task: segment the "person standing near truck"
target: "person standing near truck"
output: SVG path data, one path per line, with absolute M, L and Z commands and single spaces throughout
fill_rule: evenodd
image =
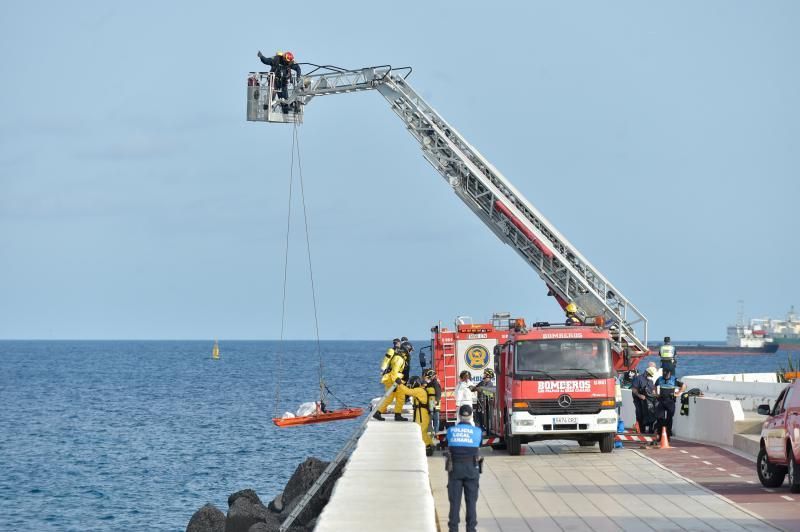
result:
M 448 531 L 457 532 L 460 519 L 460 512 L 462 493 L 464 497 L 466 508 L 466 532 L 475 532 L 477 525 L 477 516 L 476 505 L 479 493 L 479 481 L 482 470 L 482 458 L 479 451 L 482 435 L 480 428 L 474 426 L 472 418 L 473 410 L 470 405 L 463 405 L 458 410 L 459 420 L 458 424 L 450 427 L 447 432 L 448 452 L 446 456 L 446 469 L 448 473 L 448 495 L 450 506 L 448 520 Z
M 468 370 L 463 370 L 459 375 L 459 382 L 455 390 L 455 396 L 456 406 L 460 407 L 464 405 L 469 405 L 471 408 L 473 404 L 473 398 L 471 374 Z
M 671 340 L 668 336 L 664 338 L 664 342 L 660 348 L 659 352 L 662 368 L 662 370 L 668 367 L 670 368 L 672 373 L 675 374 L 677 360 L 675 347 L 671 344 Z
M 636 375 L 632 381 L 631 390 L 635 407 L 636 419 L 640 433 L 648 433 L 648 396 L 652 396 L 654 391 L 654 383 L 650 379 L 656 372 L 655 367 L 648 367 L 645 373 Z
M 686 387 L 684 383 L 676 379 L 672 372 L 671 368 L 667 367 L 663 369 L 663 375 L 657 379 L 655 388 L 658 403 L 656 407 L 657 425 L 657 434 L 660 438 L 662 427 L 666 427 L 667 438 L 672 438 L 672 428 L 676 402 L 677 397 L 684 392 Z

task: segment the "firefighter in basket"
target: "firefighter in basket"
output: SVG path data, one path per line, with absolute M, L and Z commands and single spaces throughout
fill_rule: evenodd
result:
M 274 74 L 274 90 L 280 99 L 284 100 L 288 99 L 288 85 L 291 78 L 291 71 L 296 72 L 296 79 L 295 84 L 299 83 L 301 74 L 301 70 L 298 64 L 294 62 L 294 57 L 292 52 L 287 52 L 277 51 L 274 57 L 266 57 L 259 50 L 257 55 L 263 64 L 271 67 L 270 72 Z M 289 105 L 282 102 L 281 106 L 283 113 L 289 113 Z
M 429 384 L 425 384 L 421 378 L 417 376 L 411 376 L 408 382 L 408 387 L 398 381 L 398 390 L 412 398 L 414 411 L 414 420 L 420 427 L 423 442 L 426 447 L 426 452 L 427 456 L 432 456 L 434 449 L 434 438 L 432 434 L 430 412 L 431 414 L 431 407 L 436 401 L 435 396 L 436 392 L 433 386 Z

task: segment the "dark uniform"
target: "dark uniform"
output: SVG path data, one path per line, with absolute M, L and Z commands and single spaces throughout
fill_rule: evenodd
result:
M 466 507 L 466 532 L 475 532 L 477 525 L 477 518 L 476 507 L 479 491 L 480 465 L 480 455 L 479 450 L 482 436 L 481 429 L 465 422 L 461 422 L 448 428 L 447 433 L 448 448 L 450 455 L 448 468 L 448 494 L 450 505 L 448 524 L 449 531 L 457 532 L 460 518 L 460 511 L 462 492 L 464 496 Z M 460 410 L 469 408 L 471 413 L 471 407 L 464 405 Z
M 431 409 L 431 420 L 434 433 L 439 432 L 440 414 L 439 415 L 440 410 L 442 391 L 441 385 L 435 375 L 428 385 L 433 387 L 434 391 L 434 404 Z
M 287 61 L 284 55 L 277 55 L 270 57 L 259 55 L 261 62 L 266 65 L 271 67 L 270 72 L 274 74 L 275 86 L 275 90 L 281 99 L 288 99 L 288 84 L 291 78 L 291 70 L 295 71 L 298 78 L 301 76 L 301 69 L 297 64 L 292 61 Z M 288 105 L 283 104 L 283 111 L 288 113 Z
M 656 408 L 657 422 L 657 434 L 660 434 L 662 427 L 666 427 L 667 436 L 671 438 L 673 421 L 675 411 L 676 401 L 675 391 L 683 387 L 683 383 L 676 379 L 675 375 L 671 375 L 667 378 L 663 377 L 659 377 L 655 383 L 656 387 L 660 387 L 660 392 L 657 399 L 658 401 Z
M 633 380 L 631 386 L 636 415 L 636 420 L 638 424 L 640 432 L 645 433 L 649 433 L 647 410 L 648 408 L 648 401 L 647 397 L 654 393 L 654 384 L 648 377 L 647 373 L 643 373 L 637 375 Z M 641 399 L 638 395 L 644 395 L 646 399 Z

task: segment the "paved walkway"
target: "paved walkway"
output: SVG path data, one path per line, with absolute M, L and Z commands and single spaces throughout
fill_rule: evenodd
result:
M 747 510 L 769 518 L 770 522 L 786 530 L 800 531 L 800 494 L 794 494 L 790 492 L 786 483 L 780 488 L 764 488 L 758 479 L 755 462 L 720 448 L 706 445 L 677 441 L 670 443 L 675 448 L 668 451 L 647 451 L 642 453 L 674 471 L 731 500 Z
M 484 452 L 485 464 L 478 506 L 479 531 L 510 531 L 590 530 L 603 531 L 630 530 L 720 530 L 729 531 L 776 530 L 772 526 L 723 498 L 664 469 L 633 450 L 617 450 L 610 454 L 601 454 L 597 448 L 581 448 L 570 442 L 542 442 L 528 445 L 523 456 L 513 457 L 504 452 Z M 438 454 L 428 459 L 429 473 L 440 529 L 446 532 L 448 507 L 446 485 L 447 481 L 443 458 Z M 461 531 L 464 526 L 462 509 Z

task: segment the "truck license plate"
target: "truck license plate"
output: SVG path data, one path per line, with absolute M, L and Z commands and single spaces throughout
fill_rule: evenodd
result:
M 553 418 L 553 425 L 572 424 L 577 424 L 577 416 L 560 416 Z

